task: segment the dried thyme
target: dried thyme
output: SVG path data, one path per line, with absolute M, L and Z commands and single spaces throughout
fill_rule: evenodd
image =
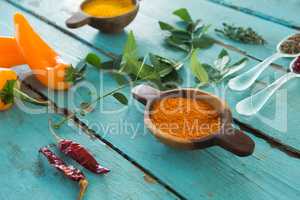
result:
M 226 23 L 223 23 L 223 25 L 222 29 L 215 29 L 216 32 L 232 40 L 247 44 L 249 44 L 262 45 L 266 43 L 266 40 L 260 35 L 251 28 L 249 26 L 248 28 L 240 27 L 234 25 L 230 25 Z

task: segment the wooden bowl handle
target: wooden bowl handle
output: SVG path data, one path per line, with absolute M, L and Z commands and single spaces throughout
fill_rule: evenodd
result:
M 216 144 L 226 150 L 233 153 L 234 154 L 243 157 L 251 155 L 253 153 L 255 146 L 255 144 L 253 140 L 248 136 L 241 131 L 233 128 L 231 128 L 231 133 L 226 132 L 223 134 L 219 135 L 216 139 Z
M 70 18 L 66 20 L 66 24 L 68 28 L 77 28 L 85 25 L 89 23 L 90 21 L 90 17 L 79 11 L 75 13 L 70 17 Z
M 150 86 L 141 84 L 137 86 L 132 89 L 132 93 L 133 97 L 143 104 L 146 105 L 148 101 L 160 95 L 160 91 Z

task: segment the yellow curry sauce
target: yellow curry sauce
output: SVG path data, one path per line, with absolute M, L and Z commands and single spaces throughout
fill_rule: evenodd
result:
M 151 109 L 150 118 L 153 124 L 159 129 L 165 133 L 178 137 L 186 139 L 192 139 L 205 137 L 218 132 L 221 126 L 221 119 L 220 115 L 211 105 L 204 101 L 195 99 L 179 97 L 173 97 L 171 98 L 166 98 L 158 101 L 153 104 Z
M 123 14 L 127 13 L 135 8 L 135 5 L 132 0 L 93 0 L 84 4 L 82 10 L 86 13 L 92 16 L 99 17 L 112 17 L 119 16 Z

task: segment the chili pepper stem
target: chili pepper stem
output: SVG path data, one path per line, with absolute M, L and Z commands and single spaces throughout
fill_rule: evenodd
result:
M 77 200 L 82 200 L 87 189 L 88 185 L 88 181 L 85 179 L 83 179 L 79 181 L 80 191 L 79 190 L 79 195 Z
M 58 142 L 62 140 L 62 138 L 58 136 L 58 134 L 54 131 L 52 123 L 52 120 L 50 119 L 48 120 L 49 130 L 50 132 L 57 141 Z

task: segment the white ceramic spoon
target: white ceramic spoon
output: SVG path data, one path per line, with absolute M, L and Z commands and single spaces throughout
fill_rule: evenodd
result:
M 249 70 L 231 79 L 228 84 L 230 89 L 234 90 L 241 91 L 245 90 L 250 87 L 265 69 L 267 69 L 270 64 L 276 60 L 283 57 L 296 57 L 300 56 L 300 52 L 299 54 L 288 54 L 281 52 L 280 47 L 282 43 L 292 36 L 297 34 L 293 34 L 283 39 L 277 46 L 277 52 L 260 63 L 253 67 Z
M 278 89 L 285 83 L 291 79 L 300 77 L 300 72 L 299 70 L 295 71 L 294 67 L 294 63 L 300 58 L 296 58 L 291 62 L 290 67 L 290 72 L 284 75 L 271 84 L 267 87 L 261 90 L 257 93 L 241 101 L 236 105 L 236 109 L 239 114 L 246 115 L 252 115 L 258 112 L 275 92 Z

